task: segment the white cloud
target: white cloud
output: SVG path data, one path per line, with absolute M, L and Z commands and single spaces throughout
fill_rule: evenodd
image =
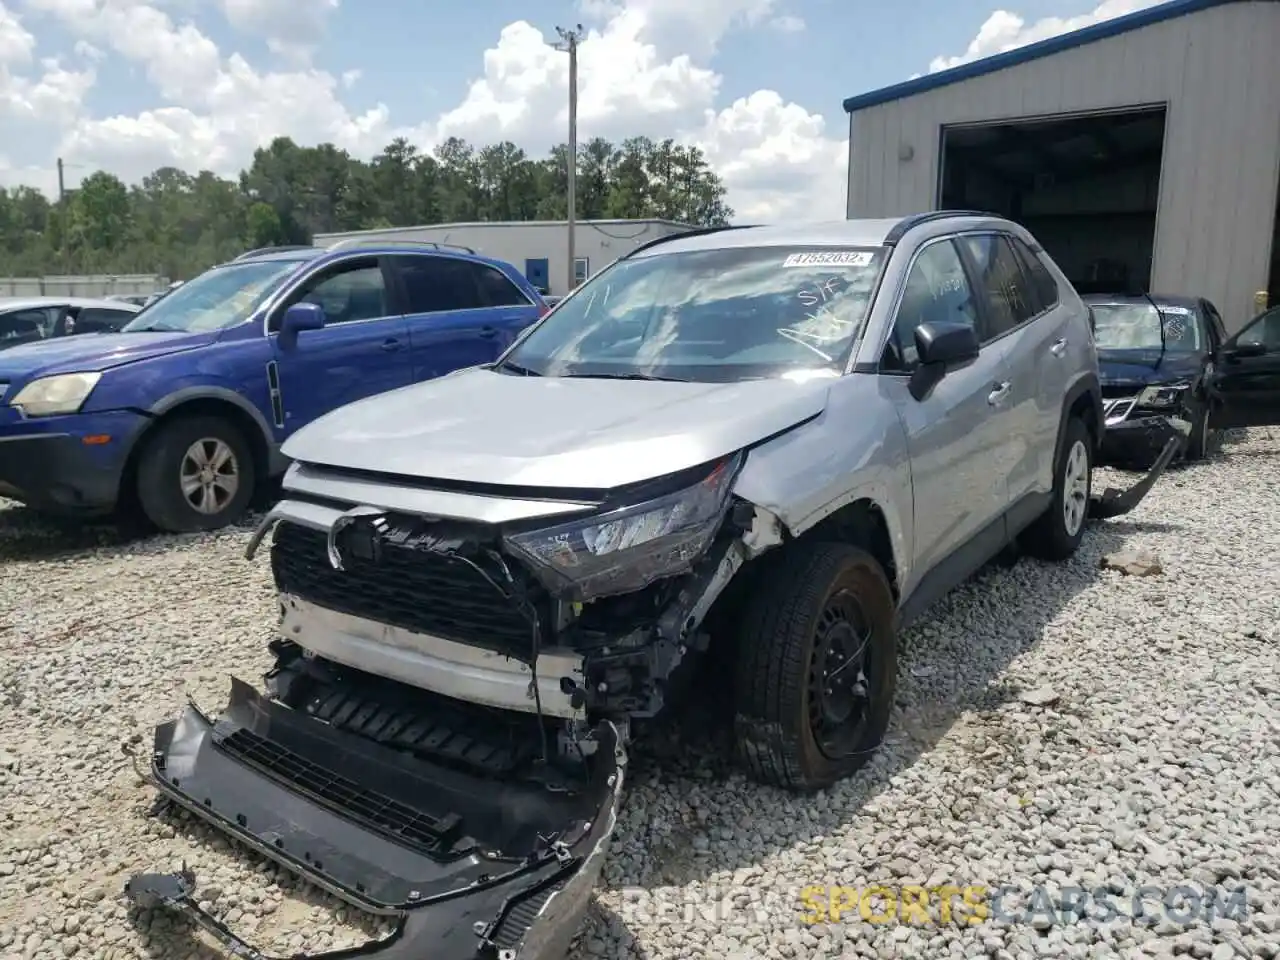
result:
M 488 50 L 461 103 L 431 121 L 413 117 L 396 126 L 382 104 L 359 113 L 346 108 L 340 96 L 361 78 L 358 69 L 337 75 L 300 63 L 275 71 L 258 71 L 242 54 L 225 52 L 189 21 L 177 21 L 167 0 L 24 0 L 28 9 L 57 19 L 83 43 L 105 50 L 140 71 L 157 91 L 157 105 L 138 114 L 86 119 L 65 127 L 58 150 L 77 170 L 106 169 L 134 182 L 161 164 L 233 174 L 249 162 L 254 149 L 283 134 L 303 143 L 332 142 L 360 156 L 370 156 L 399 134 L 427 148 L 454 134 L 480 144 L 507 138 L 539 155 L 567 134 L 568 55 L 549 46 L 554 37 L 523 21 L 508 25 Z M 729 30 L 753 28 L 789 29 L 797 26 L 769 0 L 580 0 L 583 19 L 591 26 L 579 50 L 579 136 L 671 138 L 700 146 L 729 189 L 728 200 L 743 221 L 788 218 L 819 219 L 844 216 L 846 146 L 843 136 L 829 136 L 822 117 L 770 91 L 760 91 L 718 108 L 722 79 L 707 62 Z M 318 40 L 337 0 L 218 0 L 225 15 L 238 28 L 300 52 Z M 0 18 L 0 51 L 30 59 L 34 45 Z M 62 89 L 70 103 L 75 78 L 92 83 L 92 73 L 72 74 L 45 72 L 49 90 Z
M 1156 5 L 1164 0 L 1104 0 L 1097 7 L 1088 13 L 1073 17 L 1047 17 L 1028 24 L 1019 14 L 1003 9 L 997 10 L 989 16 L 963 54 L 955 56 L 938 56 L 930 62 L 930 72 L 936 72 L 1017 48 Z
M 770 21 L 770 26 L 776 30 L 783 33 L 796 33 L 803 32 L 806 28 L 806 23 L 802 18 L 797 16 L 788 14 L 776 17 Z

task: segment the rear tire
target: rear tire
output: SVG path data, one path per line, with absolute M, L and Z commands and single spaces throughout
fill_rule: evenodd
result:
M 1027 553 L 1040 559 L 1057 562 L 1066 560 L 1073 556 L 1083 539 L 1091 490 L 1091 474 L 1093 466 L 1093 439 L 1087 426 L 1079 417 L 1071 416 L 1066 423 L 1062 446 L 1054 470 L 1054 483 L 1050 505 L 1023 535 L 1023 546 Z
M 740 644 L 734 667 L 734 749 L 737 761 L 759 782 L 798 792 L 818 790 L 851 775 L 865 764 L 880 745 L 888 725 L 897 679 L 896 605 L 892 589 L 879 562 L 869 552 L 845 543 L 799 543 L 764 561 L 760 586 L 743 610 Z
M 224 418 L 201 416 L 175 419 L 160 426 L 141 454 L 137 474 L 137 490 L 140 506 L 150 521 L 165 532 L 184 533 L 214 530 L 236 522 L 245 512 L 255 490 L 255 467 L 249 445 L 238 428 Z

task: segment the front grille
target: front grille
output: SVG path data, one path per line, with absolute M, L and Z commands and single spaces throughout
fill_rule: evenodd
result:
M 454 813 L 438 818 L 348 779 L 246 729 L 240 728 L 219 741 L 219 747 L 232 756 L 251 764 L 276 779 L 299 789 L 331 809 L 409 847 L 437 856 L 450 852 L 462 835 L 462 819 Z
M 277 526 L 270 552 L 273 572 L 278 588 L 321 607 L 372 621 L 527 658 L 532 648 L 532 627 L 525 614 L 478 571 L 462 561 L 414 547 L 383 543 L 380 561 L 344 553 L 344 570 L 335 570 L 328 561 L 326 533 L 283 521 Z M 535 607 L 545 608 L 545 600 L 535 593 Z M 539 608 L 541 623 L 548 621 Z

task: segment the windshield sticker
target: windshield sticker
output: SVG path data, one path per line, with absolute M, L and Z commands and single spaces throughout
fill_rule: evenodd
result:
M 866 251 L 823 251 L 819 252 L 795 253 L 786 257 L 782 267 L 843 266 L 865 267 L 870 265 L 874 259 L 874 253 Z
M 1178 306 L 1162 306 L 1158 309 L 1163 313 L 1168 315 L 1189 316 L 1193 313 L 1189 308 Z

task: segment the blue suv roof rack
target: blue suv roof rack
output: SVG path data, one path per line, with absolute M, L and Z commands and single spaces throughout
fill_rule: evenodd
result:
M 400 246 L 420 247 L 424 246 L 441 250 L 454 250 L 477 256 L 477 251 L 471 247 L 434 241 L 409 239 L 382 239 L 375 237 L 351 237 L 337 241 L 326 249 L 333 251 L 361 246 L 391 247 Z

